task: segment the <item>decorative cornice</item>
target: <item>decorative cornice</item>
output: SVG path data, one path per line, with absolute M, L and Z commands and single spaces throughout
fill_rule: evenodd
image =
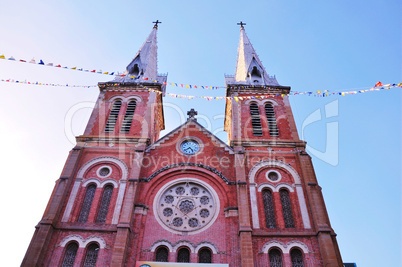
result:
M 230 181 L 219 171 L 209 166 L 205 165 L 201 163 L 197 163 L 181 162 L 182 163 L 171 164 L 173 165 L 168 165 L 158 170 L 149 176 L 147 179 L 148 183 L 150 181 L 156 176 L 163 172 L 173 168 L 184 167 L 199 167 L 207 170 L 215 174 L 221 178 L 226 184 L 235 184 L 235 182 L 231 181 Z

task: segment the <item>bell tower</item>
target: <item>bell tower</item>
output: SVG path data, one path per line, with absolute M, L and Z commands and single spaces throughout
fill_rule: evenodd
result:
M 295 264 L 303 261 L 303 257 L 311 257 L 310 266 L 343 266 L 334 231 L 331 227 L 322 194 L 315 175 L 310 156 L 305 151 L 305 142 L 299 139 L 288 97 L 291 87 L 280 85 L 275 76 L 268 75 L 249 39 L 241 21 L 240 26 L 240 37 L 235 75 L 226 77 L 226 103 L 225 130 L 228 134 L 229 142 L 235 152 L 235 162 L 239 215 L 239 231 L 242 266 L 265 266 L 268 261 L 273 266 L 304 266 Z M 315 249 L 291 249 L 294 243 L 314 244 Z M 266 256 L 257 256 L 262 252 Z M 250 196 L 247 200 L 243 196 Z
M 157 33 L 159 21 L 157 21 L 148 37 L 134 58 L 128 65 L 124 74 L 117 75 L 113 81 L 99 83 L 100 93 L 83 135 L 76 137 L 77 144 L 71 151 L 61 175 L 56 184 L 41 221 L 38 224 L 21 266 L 72 266 L 79 263 L 85 266 L 103 266 L 123 266 L 127 252 L 127 247 L 133 215 L 134 203 L 142 156 L 146 147 L 159 139 L 159 132 L 164 129 L 164 119 L 162 105 L 162 97 L 165 91 L 167 76 L 157 74 Z M 112 248 L 105 244 L 113 244 Z

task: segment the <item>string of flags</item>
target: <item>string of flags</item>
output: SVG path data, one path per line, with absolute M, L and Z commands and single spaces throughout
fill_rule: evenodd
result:
M 402 87 L 402 83 L 395 84 L 383 84 L 379 82 L 373 87 L 362 88 L 359 90 L 337 91 L 322 90 L 320 91 L 303 91 L 305 92 L 295 91 L 289 92 L 288 95 L 303 95 L 319 97 L 326 97 L 334 95 L 341 95 L 341 96 L 357 94 L 394 88 L 395 87 Z M 180 94 L 167 93 L 166 95 L 175 98 L 191 99 L 198 98 L 209 100 L 222 100 L 231 98 L 237 101 L 258 98 L 266 98 L 274 96 L 286 96 L 282 93 L 277 88 L 268 86 L 239 86 L 230 87 L 234 89 L 239 89 L 251 87 L 255 87 L 269 89 L 271 92 L 277 90 L 278 92 L 271 93 L 270 95 L 249 96 L 229 97 L 203 96 L 184 95 Z M 35 59 L 28 61 L 21 59 L 17 60 L 13 57 L 6 58 L 2 53 L 0 59 L 4 59 L 26 63 L 30 63 L 39 65 L 43 65 L 92 73 L 110 75 L 114 75 L 122 77 L 126 77 L 126 74 L 121 74 L 118 72 L 106 72 L 91 70 L 75 67 L 70 68 L 57 64 L 49 63 L 45 64 L 44 60 L 39 60 L 37 64 Z M 4 82 L 19 83 L 37 85 L 71 87 L 81 87 L 85 88 L 96 87 L 99 85 L 80 85 L 62 84 L 48 83 L 23 81 L 11 79 L 1 79 L 0 81 Z M 223 86 L 204 86 L 176 83 L 161 82 L 165 85 L 169 85 L 173 87 L 188 89 L 205 89 L 213 90 L 227 87 Z M 160 91 L 145 87 L 148 91 L 153 91 L 157 93 L 161 93 Z M 149 80 L 148 78 L 142 77 L 143 80 Z M 129 78 L 135 79 L 136 75 Z M 156 80 L 151 80 L 154 82 L 159 82 Z M 118 85 L 121 83 L 113 83 Z
M 236 102 L 245 100 L 254 99 L 265 99 L 269 98 L 273 96 L 281 96 L 283 97 L 287 94 L 278 93 L 274 93 L 262 95 L 246 96 L 221 97 L 209 96 L 196 96 L 168 93 L 165 95 L 175 98 L 179 98 L 186 99 L 190 100 L 196 98 L 204 99 L 209 101 L 212 100 L 235 100 Z M 318 91 L 315 93 L 311 92 L 307 92 L 306 91 L 306 95 L 310 96 L 323 97 L 327 97 L 333 95 L 339 95 L 343 96 L 369 92 L 378 91 L 398 87 L 402 88 L 402 83 L 394 84 L 387 84 L 383 85 L 380 81 L 375 86 L 369 89 L 363 90 L 354 91 L 332 92 L 324 92 Z M 143 88 L 148 90 L 149 92 L 153 92 L 158 94 L 162 94 L 162 92 L 148 87 L 143 86 Z M 303 95 L 304 93 L 290 92 L 289 95 Z M 114 85 L 118 87 L 118 84 Z
M 80 71 L 90 73 L 109 75 L 113 75 L 123 77 L 127 75 L 120 72 L 111 72 L 107 71 L 105 72 L 101 70 L 94 70 L 86 69 L 78 67 L 75 66 L 70 68 L 66 66 L 63 66 L 59 64 L 50 63 L 46 63 L 41 59 L 38 61 L 33 58 L 29 61 L 22 59 L 17 60 L 17 59 L 12 56 L 8 58 L 6 58 L 4 54 L 0 54 L 0 59 L 3 59 L 17 62 L 28 63 L 45 66 L 61 68 L 62 69 L 67 69 Z M 168 84 L 174 87 L 186 88 L 190 89 L 194 88 L 203 89 L 208 89 L 213 90 L 221 88 L 226 88 L 223 86 L 206 86 L 192 85 L 177 83 L 165 83 L 166 85 Z M 144 77 L 143 80 L 147 80 L 149 79 Z M 135 79 L 135 76 L 131 76 L 131 78 Z
M 265 99 L 274 96 L 297 95 L 303 95 L 319 97 L 326 97 L 334 95 L 339 95 L 344 96 L 376 91 L 386 90 L 397 87 L 402 88 L 402 83 L 386 84 L 382 84 L 381 82 L 377 82 L 374 87 L 366 89 L 346 91 L 336 92 L 331 92 L 328 90 L 321 91 L 291 92 L 287 94 L 283 94 L 279 88 L 263 87 L 271 89 L 270 93 L 263 95 L 241 96 L 226 97 L 220 96 L 202 96 L 186 95 L 170 93 L 167 93 L 163 96 L 168 96 L 174 98 L 180 98 L 189 100 L 199 98 L 197 99 L 214 100 L 227 100 L 232 99 L 238 102 L 239 101 L 251 99 Z M 114 87 L 122 85 L 122 83 L 114 83 L 112 82 L 104 84 L 96 85 L 83 85 L 61 84 L 52 83 L 32 82 L 24 80 L 4 79 L 0 79 L 1 82 L 16 83 L 34 85 L 52 86 L 69 87 L 80 87 L 85 88 L 98 87 Z M 163 92 L 141 85 L 142 87 L 150 92 L 153 92 L 159 94 Z M 168 83 L 164 82 L 165 86 Z
M 46 83 L 35 81 L 37 82 L 32 82 L 24 80 L 25 81 L 20 80 L 8 79 L 0 79 L 1 82 L 14 83 L 26 84 L 33 85 L 53 86 L 60 87 L 80 87 L 85 88 L 98 87 L 98 85 L 77 85 L 52 83 Z

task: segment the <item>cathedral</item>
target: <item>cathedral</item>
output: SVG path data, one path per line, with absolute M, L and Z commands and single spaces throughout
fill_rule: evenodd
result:
M 265 266 L 278 267 L 287 266 L 300 267 L 343 266 L 334 230 L 331 226 L 320 187 L 317 181 L 310 156 L 305 151 L 306 143 L 299 138 L 288 97 L 290 87 L 279 84 L 275 76 L 269 76 L 251 44 L 241 23 L 236 70 L 234 75 L 225 77 L 226 97 L 224 128 L 228 135 L 228 144 L 222 141 L 197 122 L 197 112 L 193 109 L 189 110 L 187 121 L 160 139 L 160 133 L 165 127 L 163 102 L 168 76 L 157 74 L 157 22 L 146 40 L 126 69 L 125 75 L 119 75 L 112 81 L 98 83 L 100 93 L 83 135 L 76 136 L 76 145 L 70 152 L 61 175 L 57 180 L 41 221 L 37 225 L 21 266 L 136 266 L 141 267 L 188 266 L 244 267 Z

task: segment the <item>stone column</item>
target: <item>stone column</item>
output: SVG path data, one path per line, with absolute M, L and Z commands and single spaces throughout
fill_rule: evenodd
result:
M 136 195 L 139 180 L 139 176 L 141 169 L 143 156 L 145 147 L 145 143 L 137 145 L 137 149 L 134 154 L 134 161 L 132 171 L 130 177 L 127 182 L 126 191 L 123 198 L 123 205 L 121 211 L 120 218 L 117 227 L 117 232 L 112 254 L 111 266 L 124 266 L 125 261 L 127 253 L 127 249 L 130 235 L 131 231 L 131 227 L 134 209 L 134 202 Z
M 338 266 L 342 267 L 343 265 L 336 239 L 336 235 L 331 227 L 328 215 L 322 193 L 321 188 L 318 184 L 312 164 L 310 156 L 306 152 L 302 151 L 299 157 L 303 176 L 303 180 L 307 189 L 307 197 L 311 208 L 314 225 L 315 231 L 316 229 L 319 243 L 320 251 L 324 266 L 334 267 Z
M 252 240 L 252 231 L 250 223 L 249 212 L 249 207 L 247 191 L 247 186 L 245 170 L 245 159 L 243 149 L 242 147 L 235 147 L 236 154 L 235 155 L 235 164 L 237 187 L 238 208 L 239 212 L 239 233 L 240 241 L 241 263 L 241 267 L 254 267 L 253 249 Z

